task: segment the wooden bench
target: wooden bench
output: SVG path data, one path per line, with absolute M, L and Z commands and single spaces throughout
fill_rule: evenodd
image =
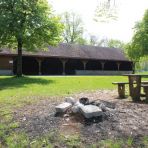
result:
M 146 101 L 148 102 L 148 84 L 141 84 L 141 87 L 143 87 L 146 97 Z
M 141 84 L 148 84 L 148 81 L 141 81 Z
M 128 82 L 114 82 L 111 84 L 118 85 L 118 93 L 120 98 L 125 98 L 125 85 L 130 83 Z M 148 86 L 146 85 L 148 85 L 148 81 L 142 81 L 141 83 L 142 85 L 141 84 L 141 88 L 143 84 L 144 85 Z
M 125 98 L 125 84 L 130 84 L 127 82 L 113 82 L 112 84 L 118 85 L 118 93 L 120 98 Z

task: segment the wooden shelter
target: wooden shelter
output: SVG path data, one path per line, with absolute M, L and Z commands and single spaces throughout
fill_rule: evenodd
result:
M 23 74 L 28 75 L 83 75 L 109 75 L 127 73 L 131 73 L 133 64 L 128 58 L 127 59 L 121 49 L 94 46 L 84 45 L 78 45 L 62 43 L 55 47 L 49 46 L 47 51 L 39 50 L 36 52 L 26 52 L 28 51 L 23 52 L 22 62 L 22 68 Z M 7 49 L 1 49 L 0 52 L 0 75 L 5 74 L 3 75 L 10 74 L 16 74 L 17 64 L 17 53 Z

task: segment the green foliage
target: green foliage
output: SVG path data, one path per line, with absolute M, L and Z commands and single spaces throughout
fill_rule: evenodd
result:
M 24 143 L 26 140 L 24 142 L 19 140 L 24 139 L 23 137 L 25 136 L 25 139 L 27 139 L 25 135 L 26 134 L 21 133 L 23 134 L 18 134 L 17 132 L 17 134 L 14 132 L 16 128 L 20 127 L 19 126 L 19 123 L 18 122 L 14 122 L 11 120 L 7 121 L 9 120 L 4 117 L 6 116 L 3 116 L 3 121 L 4 122 L 0 121 L 0 143 L 2 143 L 8 146 L 9 147 L 16 147 L 16 145 L 20 147 L 21 147 L 20 144 L 23 145 L 24 145 Z M 7 120 L 4 120 L 5 119 Z
M 140 68 L 141 66 L 140 70 L 143 71 L 148 71 L 148 56 L 144 57 L 142 57 L 139 62 L 140 62 Z
M 146 136 L 143 138 L 143 142 L 146 148 L 147 146 L 148 148 L 148 136 Z
M 64 27 L 64 30 L 63 34 L 64 42 L 68 43 L 72 43 L 85 44 L 87 42 L 83 37 L 84 28 L 83 27 L 83 23 L 81 17 L 73 12 L 64 12 L 62 15 L 62 21 L 64 25 L 65 29 Z
M 98 44 L 101 46 L 113 48 L 117 48 L 124 49 L 125 45 L 122 41 L 113 39 L 104 39 L 100 40 Z
M 119 140 L 115 140 L 115 141 L 108 139 L 110 140 L 105 140 L 101 142 L 100 143 L 101 148 L 102 147 L 113 148 L 121 148 L 123 144 L 123 141 Z
M 20 148 L 24 148 L 29 146 L 29 140 L 25 133 L 11 133 L 10 135 L 6 137 L 6 143 L 9 148 L 17 148 L 15 147 Z
M 132 147 L 133 142 L 133 138 L 131 137 L 129 137 L 126 143 L 128 147 Z
M 128 148 L 132 148 L 134 143 L 133 142 L 133 138 L 129 137 L 126 137 L 129 139 L 108 139 L 100 141 L 97 143 L 92 145 L 91 147 L 94 148 L 123 148 L 124 147 Z
M 100 40 L 94 35 L 90 35 L 90 39 L 89 43 L 90 45 L 99 46 L 105 47 L 116 48 L 124 49 L 125 45 L 125 43 L 119 40 L 114 39 L 110 39 L 104 38 Z
M 51 144 L 53 143 L 57 143 L 55 142 L 58 141 L 58 138 L 55 133 L 53 134 L 54 133 L 49 133 L 51 134 L 44 135 L 41 137 L 34 139 L 31 141 L 30 140 L 30 144 L 29 144 L 31 148 L 46 147 L 51 148 L 55 147 Z
M 71 135 L 73 136 L 69 136 L 65 138 L 65 136 L 63 140 L 67 147 L 70 148 L 77 147 L 75 148 L 80 148 L 81 142 L 80 137 L 77 135 Z
M 117 48 L 124 49 L 125 44 L 121 41 L 119 40 L 111 39 L 109 40 L 108 41 L 108 46 L 106 47 Z
M 140 58 L 140 54 L 138 49 L 137 51 L 137 49 L 133 47 L 132 43 L 127 43 L 125 46 L 125 51 L 127 55 L 132 61 L 137 62 Z
M 144 57 L 142 57 L 138 60 L 139 61 L 135 63 L 135 67 L 136 71 L 141 72 L 143 72 L 146 71 L 144 72 L 148 71 L 148 56 Z
M 60 35 L 62 32 L 62 25 L 59 20 L 59 18 L 54 16 L 52 13 L 51 7 L 49 7 L 47 0 L 1 0 L 0 5 L 0 47 L 6 47 L 16 49 L 17 47 L 18 51 L 17 64 L 17 76 L 22 76 L 22 49 L 24 48 L 27 50 L 34 50 L 36 49 L 47 48 L 48 45 L 56 45 L 60 40 Z
M 10 47 L 16 49 L 17 47 L 18 41 L 20 37 L 24 48 L 28 50 L 31 50 L 44 47 L 47 47 L 48 44 L 54 45 L 58 43 L 60 41 L 60 37 L 59 36 L 62 30 L 62 26 L 60 22 L 59 23 L 59 18 L 53 15 L 52 12 L 51 7 L 49 7 L 48 2 L 45 0 L 40 0 L 36 1 L 36 0 L 32 1 L 28 0 L 8 0 L 10 1 L 5 0 L 1 0 L 0 5 L 0 45 Z
M 40 147 L 44 147 L 53 148 L 57 146 L 62 147 L 74 148 L 73 147 L 79 148 L 81 144 L 80 139 L 81 138 L 77 135 L 65 136 L 60 134 L 59 132 L 55 131 L 42 136 L 42 137 L 34 139 L 30 142 L 29 146 L 32 148 Z
M 142 21 L 138 22 L 135 26 L 135 32 L 133 37 L 131 43 L 128 44 L 126 48 L 127 48 L 127 52 L 129 57 L 134 60 L 136 61 L 137 59 L 137 62 L 140 58 L 141 57 L 148 55 L 148 10 L 146 10 L 143 18 Z

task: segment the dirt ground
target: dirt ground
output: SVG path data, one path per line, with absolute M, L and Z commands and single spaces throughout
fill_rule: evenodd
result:
M 126 99 L 117 99 L 118 94 L 116 90 L 99 90 L 95 91 L 87 92 L 86 91 L 78 94 L 70 95 L 77 99 L 83 97 L 87 97 L 91 100 L 99 99 L 104 100 L 111 102 L 115 105 L 115 109 L 105 113 L 107 116 L 98 120 L 89 122 L 85 120 L 82 116 L 71 115 L 67 114 L 63 116 L 55 116 L 55 106 L 59 104 L 64 97 L 55 97 L 48 99 L 43 100 L 37 103 L 32 105 L 28 105 L 22 108 L 15 110 L 14 115 L 15 113 L 14 119 L 21 123 L 19 130 L 25 131 L 29 136 L 31 138 L 37 137 L 52 131 L 58 131 L 65 136 L 78 134 L 81 138 L 84 143 L 89 144 L 100 140 L 109 139 L 123 138 L 132 137 L 136 145 L 141 137 L 148 136 L 148 104 L 140 103 L 134 103 Z

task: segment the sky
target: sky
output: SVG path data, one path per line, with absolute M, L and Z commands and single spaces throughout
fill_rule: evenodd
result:
M 133 35 L 134 30 L 133 29 L 136 22 L 141 20 L 143 16 L 146 9 L 148 9 L 148 0 L 116 0 L 118 18 L 117 21 L 112 21 L 107 23 L 103 23 L 95 22 L 94 19 L 95 11 L 97 6 L 100 2 L 102 0 L 48 0 L 56 14 L 59 14 L 66 11 L 72 11 L 80 15 L 83 21 L 86 34 L 90 35 L 94 35 L 101 39 L 104 38 L 112 39 L 116 39 L 120 40 L 124 42 L 129 42 L 131 39 Z

